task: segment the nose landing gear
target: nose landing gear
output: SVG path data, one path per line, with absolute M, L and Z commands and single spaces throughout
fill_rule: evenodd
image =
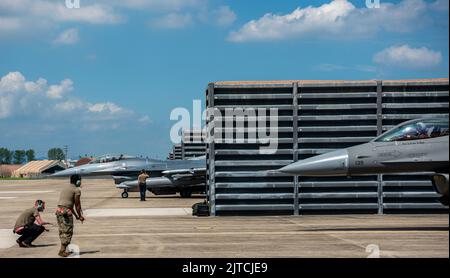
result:
M 123 190 L 125 191 L 121 194 L 122 198 L 126 199 L 127 197 L 128 199 L 129 195 L 127 191 L 128 190 Z

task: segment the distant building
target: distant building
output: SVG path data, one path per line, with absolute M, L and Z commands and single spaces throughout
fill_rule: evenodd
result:
M 193 129 L 189 130 L 183 130 L 182 140 L 181 144 L 174 145 L 172 151 L 168 155 L 167 160 L 182 160 L 196 158 L 206 155 L 206 149 L 205 136 L 203 130 L 199 129 Z
M 65 164 L 61 161 L 49 160 L 43 160 L 41 161 L 32 161 L 24 165 L 18 169 L 13 172 L 12 176 L 19 178 L 39 178 L 51 175 L 58 171 L 65 170 L 66 168 Z
M 82 157 L 84 158 L 80 158 L 75 164 L 75 168 L 76 167 L 84 165 L 88 164 L 94 159 L 87 157 Z
M 203 129 L 193 129 L 189 130 L 184 130 L 182 140 L 182 159 L 190 159 L 200 157 L 206 155 L 206 150 L 205 135 Z
M 182 144 L 178 144 L 174 145 L 172 151 L 169 153 L 168 158 L 170 160 L 182 160 L 183 158 L 183 149 Z
M 175 154 L 173 152 L 173 151 L 169 153 L 167 157 L 167 160 L 175 160 Z
M 13 172 L 22 167 L 24 165 L 0 165 L 0 178 L 9 178 L 12 176 Z

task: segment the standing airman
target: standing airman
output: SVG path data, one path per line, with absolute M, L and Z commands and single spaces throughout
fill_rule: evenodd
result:
M 77 175 L 70 176 L 70 184 L 65 187 L 61 193 L 56 214 L 58 224 L 59 228 L 59 235 L 61 242 L 61 247 L 58 255 L 62 257 L 67 257 L 71 254 L 67 250 L 67 248 L 71 242 L 73 234 L 74 225 L 73 220 L 73 216 L 74 216 L 83 223 L 84 219 L 85 220 L 82 214 L 81 201 L 81 176 Z
M 147 191 L 146 181 L 150 176 L 148 175 L 144 169 L 143 169 L 138 177 L 139 188 L 140 194 L 140 200 L 142 201 L 146 201 L 146 189 Z

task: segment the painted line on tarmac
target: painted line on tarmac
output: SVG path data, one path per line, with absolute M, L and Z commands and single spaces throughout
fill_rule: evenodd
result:
M 13 234 L 12 229 L 0 229 L 0 249 L 7 249 L 13 247 L 16 243 L 16 241 L 17 237 Z
M 17 197 L 0 197 L 0 200 L 9 200 L 19 198 Z
M 0 191 L 0 194 L 37 194 L 48 193 L 52 193 L 55 191 Z
M 257 235 L 263 236 L 272 235 L 361 235 L 361 232 L 353 232 L 341 231 L 332 233 L 319 231 L 320 232 L 310 231 L 303 231 L 281 232 L 245 232 L 238 231 L 234 232 L 176 232 L 172 233 L 170 232 L 142 233 L 121 233 L 115 234 L 111 233 L 93 234 L 80 234 L 76 236 L 79 237 L 87 238 L 94 237 L 109 237 L 146 236 L 202 236 L 206 235 L 211 236 L 235 236 L 244 235 L 248 236 Z M 399 235 L 397 234 L 423 235 L 423 231 L 417 231 L 413 232 L 409 231 L 395 231 L 391 232 L 377 231 L 365 231 L 364 233 L 368 235 Z M 437 231 L 435 232 L 426 232 L 434 235 L 447 234 L 449 233 Z
M 147 216 L 192 216 L 192 209 L 188 208 L 135 208 L 129 209 L 125 208 L 123 209 L 89 209 L 85 211 L 84 215 L 87 217 L 93 217 L 91 218 L 100 217 L 124 217 Z

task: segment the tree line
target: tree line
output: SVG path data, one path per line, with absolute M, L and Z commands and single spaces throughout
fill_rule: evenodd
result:
M 34 149 L 26 150 L 11 150 L 2 147 L 0 150 L 0 164 L 23 164 L 31 161 L 36 160 L 35 153 Z M 48 150 L 48 160 L 64 160 L 65 156 L 64 151 L 60 148 L 53 148 Z

